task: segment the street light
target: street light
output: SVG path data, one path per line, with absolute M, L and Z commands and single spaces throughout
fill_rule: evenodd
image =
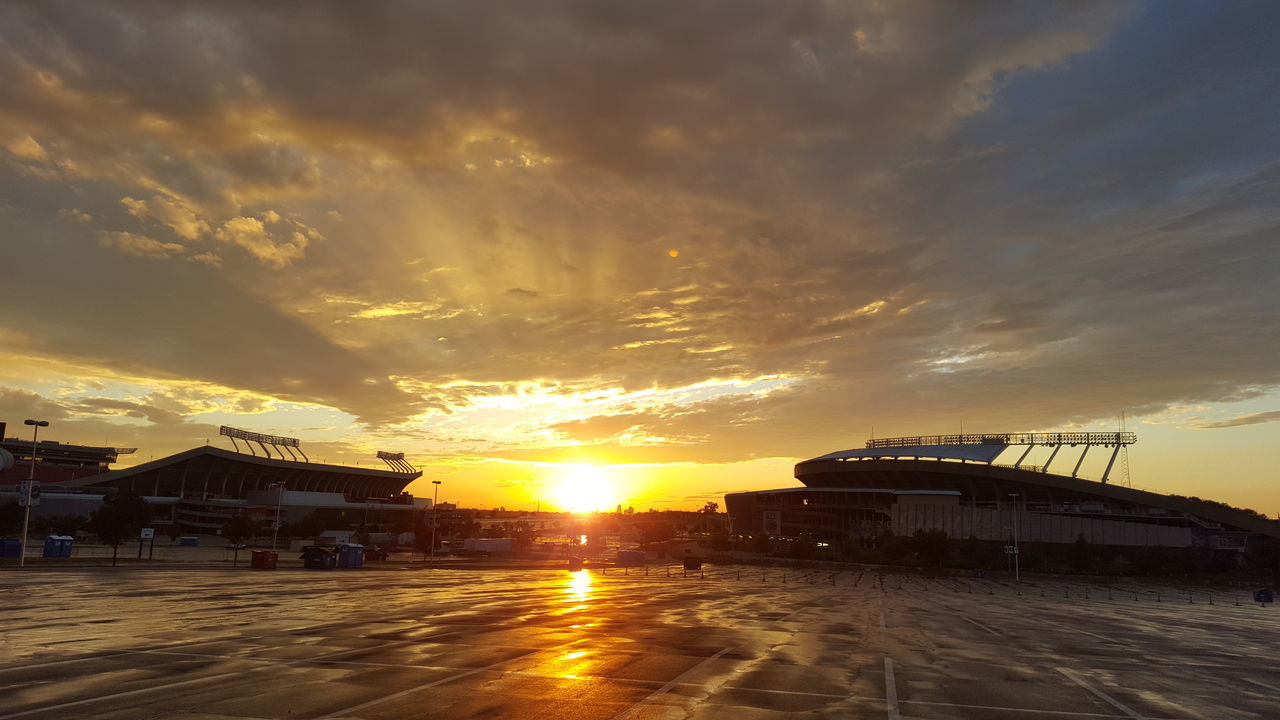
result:
M 274 552 L 277 548 L 278 534 L 281 522 L 281 514 L 282 496 L 285 488 L 285 484 L 282 480 L 281 482 L 272 483 L 271 486 L 276 488 L 277 500 L 277 511 L 275 516 L 275 520 L 273 524 L 273 540 L 272 549 Z
M 439 487 L 443 481 L 436 480 L 432 482 L 434 486 L 432 513 L 431 535 L 430 556 L 431 561 L 434 562 L 434 554 L 436 534 L 436 529 L 439 522 L 437 506 L 438 504 L 438 495 Z
M 19 566 L 24 567 L 27 547 L 27 539 L 36 460 L 38 431 L 40 427 L 45 427 L 49 426 L 49 421 L 26 419 L 23 424 L 33 427 L 33 441 L 29 474 L 24 501 L 24 510 L 22 530 L 20 541 L 21 548 L 19 558 Z
M 1019 522 L 1017 501 L 1019 497 L 1019 493 L 1010 493 L 1013 503 L 1013 561 L 1015 572 L 1015 582 L 1020 583 L 1020 567 L 1019 556 L 1020 550 L 1018 536 L 1018 530 Z

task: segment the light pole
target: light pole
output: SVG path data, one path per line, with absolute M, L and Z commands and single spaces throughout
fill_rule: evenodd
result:
M 40 427 L 45 427 L 49 425 L 48 421 L 25 419 L 24 424 L 33 427 L 33 441 L 29 474 L 24 501 L 24 510 L 22 530 L 20 541 L 21 548 L 19 558 L 19 566 L 24 568 L 27 545 L 27 539 L 33 486 L 38 443 L 38 431 Z
M 277 500 L 277 510 L 273 525 L 273 540 L 272 549 L 274 552 L 277 548 L 278 534 L 281 521 L 281 515 L 282 497 L 285 485 L 284 482 L 278 482 L 271 485 L 276 488 Z
M 439 523 L 439 519 L 437 507 L 439 486 L 443 483 L 441 480 L 432 481 L 434 486 L 432 513 L 431 534 L 430 557 L 431 561 L 434 562 L 434 556 L 436 533 L 436 529 Z
M 1017 501 L 1018 503 L 1019 493 L 1009 493 L 1013 503 L 1013 561 L 1015 573 L 1015 582 L 1020 584 L 1020 569 L 1019 554 L 1020 552 L 1018 534 L 1019 525 L 1018 508 Z

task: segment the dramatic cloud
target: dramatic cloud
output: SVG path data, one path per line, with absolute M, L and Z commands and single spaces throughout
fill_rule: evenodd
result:
M 1228 428 L 1272 422 L 1280 421 L 1280 411 L 1269 411 L 1236 417 L 1226 421 L 1207 423 L 1198 426 L 1199 428 L 1208 429 Z
M 425 456 L 536 460 L 590 447 L 618 460 L 712 462 L 811 455 L 855 444 L 872 427 L 922 433 L 967 423 L 1000 431 L 1047 427 L 1275 393 L 1280 377 L 1274 353 L 1280 320 L 1277 114 L 1270 112 L 1278 10 L 1266 4 L 1158 7 L 1112 2 L 1058 4 L 743 2 L 591 2 L 569 0 L 501 6 L 461 2 L 255 4 L 9 2 L 0 11 L 0 233 L 4 236 L 3 351 L 155 384 L 202 383 L 266 400 L 253 420 L 296 428 L 320 426 L 268 403 L 332 414 L 353 436 L 323 442 L 398 442 Z M 171 407 L 134 388 L 113 394 L 85 390 L 58 407 L 86 421 L 192 425 L 199 406 Z M 50 398 L 35 378 L 5 381 Z M 5 395 L 4 414 L 35 402 Z

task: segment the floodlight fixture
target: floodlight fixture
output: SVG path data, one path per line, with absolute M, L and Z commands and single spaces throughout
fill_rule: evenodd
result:
M 237 438 L 245 441 L 247 447 L 252 455 L 257 456 L 251 443 L 256 443 L 261 447 L 268 458 L 272 457 L 268 445 L 274 447 L 281 460 L 285 458 L 282 448 L 289 453 L 290 459 L 297 461 L 297 455 L 294 454 L 293 449 L 297 449 L 302 456 L 304 461 L 309 462 L 309 457 L 301 450 L 298 438 L 294 438 L 264 434 L 226 426 L 220 426 L 219 434 L 230 438 L 237 452 L 242 452 L 236 442 Z

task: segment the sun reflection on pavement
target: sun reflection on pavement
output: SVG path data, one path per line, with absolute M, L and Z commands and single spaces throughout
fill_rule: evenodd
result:
M 568 611 L 590 608 L 587 602 L 593 599 L 592 591 L 592 580 L 586 569 L 569 573 L 568 583 L 564 590 L 566 596 L 564 603 L 577 603 L 574 607 L 568 608 Z

